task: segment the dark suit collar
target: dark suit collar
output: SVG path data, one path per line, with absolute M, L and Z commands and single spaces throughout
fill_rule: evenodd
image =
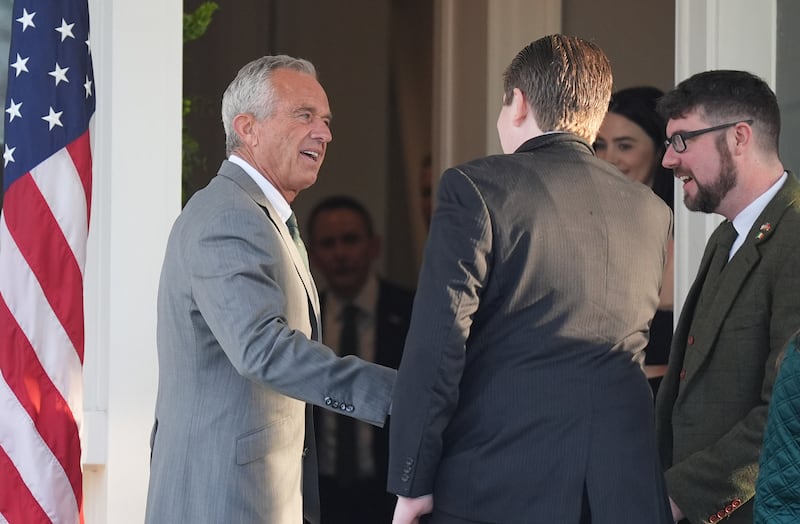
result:
M 585 148 L 590 154 L 594 155 L 594 150 L 586 141 L 574 134 L 566 132 L 553 132 L 540 135 L 528 140 L 518 147 L 515 153 L 519 153 L 530 152 L 538 149 L 555 145 L 570 145 Z

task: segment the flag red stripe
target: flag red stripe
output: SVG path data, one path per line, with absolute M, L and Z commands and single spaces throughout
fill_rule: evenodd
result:
M 80 466 L 80 458 L 81 454 L 78 428 L 67 403 L 60 394 L 43 368 L 32 346 L 9 309 L 5 301 L 0 296 L 0 366 L 5 380 L 21 405 L 31 418 L 38 432 L 66 473 L 77 501 L 82 501 L 82 480 Z
M 91 213 L 91 205 L 92 191 L 91 187 L 92 181 L 92 161 L 89 131 L 88 130 L 71 143 L 66 148 L 74 163 L 79 177 L 84 188 L 84 194 L 86 198 L 87 224 L 90 223 L 88 219 Z
M 3 211 L 9 232 L 38 281 L 56 316 L 59 320 L 83 363 L 84 333 L 84 321 L 82 279 L 82 274 L 69 245 L 50 208 L 29 173 L 16 181 L 5 195 Z
M 0 512 L 9 524 L 51 524 L 51 522 L 22 479 L 13 463 L 1 446 L 0 448 L 0 479 L 2 479 L 2 489 L 0 489 Z

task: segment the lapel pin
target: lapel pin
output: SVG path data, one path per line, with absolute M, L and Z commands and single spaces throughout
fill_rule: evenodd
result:
M 763 224 L 759 227 L 759 232 L 756 236 L 756 240 L 761 240 L 770 232 L 772 228 L 772 224 L 768 222 Z

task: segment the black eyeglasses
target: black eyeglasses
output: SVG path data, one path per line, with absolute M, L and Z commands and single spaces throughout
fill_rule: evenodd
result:
M 728 128 L 741 123 L 753 124 L 753 119 L 748 119 L 719 125 L 693 131 L 674 134 L 665 141 L 665 148 L 667 148 L 671 145 L 676 153 L 683 153 L 687 148 L 686 141 L 697 136 L 711 132 Z

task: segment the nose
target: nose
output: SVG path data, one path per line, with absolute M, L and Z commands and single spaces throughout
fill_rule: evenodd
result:
M 671 145 L 667 146 L 661 162 L 662 166 L 667 169 L 674 169 L 679 163 L 679 156 Z
M 325 120 L 321 119 L 316 119 L 315 124 L 312 130 L 311 134 L 311 138 L 318 140 L 324 143 L 332 142 L 332 134 L 330 128 L 328 124 Z

